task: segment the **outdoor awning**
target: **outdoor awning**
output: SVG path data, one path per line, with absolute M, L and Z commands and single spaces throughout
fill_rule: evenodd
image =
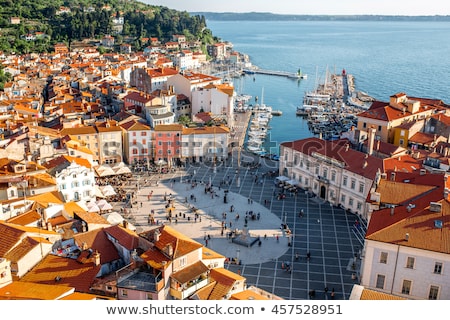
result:
M 277 176 L 279 177 L 275 178 L 275 181 L 280 182 L 285 182 L 289 180 L 290 180 L 290 178 L 285 176 Z
M 299 185 L 299 181 L 295 179 L 291 179 L 291 180 L 286 181 L 286 183 L 292 186 L 297 186 Z
M 177 272 L 173 273 L 172 272 L 171 278 L 175 280 L 181 284 L 183 284 L 198 278 L 203 274 L 210 270 L 209 269 L 202 261 L 197 261 L 199 262 L 195 263 L 187 268 L 185 268 Z

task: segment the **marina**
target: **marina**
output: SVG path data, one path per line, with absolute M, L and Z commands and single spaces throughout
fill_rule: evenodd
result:
M 347 74 L 345 69 L 339 74 L 329 74 L 327 69 L 324 83 L 318 84 L 313 91 L 306 92 L 301 105 L 297 107 L 296 115 L 307 119 L 308 127 L 312 134 L 317 135 L 326 140 L 335 140 L 340 138 L 342 133 L 348 131 L 357 126 L 357 114 L 362 111 L 367 109 L 374 99 L 364 93 L 355 91 L 353 75 Z

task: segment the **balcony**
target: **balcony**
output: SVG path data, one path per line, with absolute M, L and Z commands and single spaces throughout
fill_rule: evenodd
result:
M 208 278 L 201 279 L 204 277 L 202 277 L 191 281 L 190 281 L 179 288 L 170 288 L 170 295 L 176 299 L 181 300 L 183 300 L 187 298 L 193 294 L 198 290 L 204 287 L 209 283 Z M 182 288 L 185 286 L 185 289 Z

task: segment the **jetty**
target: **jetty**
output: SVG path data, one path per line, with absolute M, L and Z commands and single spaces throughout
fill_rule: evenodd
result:
M 282 71 L 269 70 L 256 68 L 251 68 L 253 69 L 245 69 L 242 71 L 246 74 L 259 74 L 275 76 L 281 76 L 296 79 L 306 79 L 307 75 L 306 74 L 298 73 L 299 72 L 294 73 L 290 72 Z

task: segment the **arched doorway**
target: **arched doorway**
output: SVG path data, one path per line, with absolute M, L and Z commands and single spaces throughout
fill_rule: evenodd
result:
M 320 198 L 325 199 L 326 199 L 326 187 L 322 185 L 320 188 Z

